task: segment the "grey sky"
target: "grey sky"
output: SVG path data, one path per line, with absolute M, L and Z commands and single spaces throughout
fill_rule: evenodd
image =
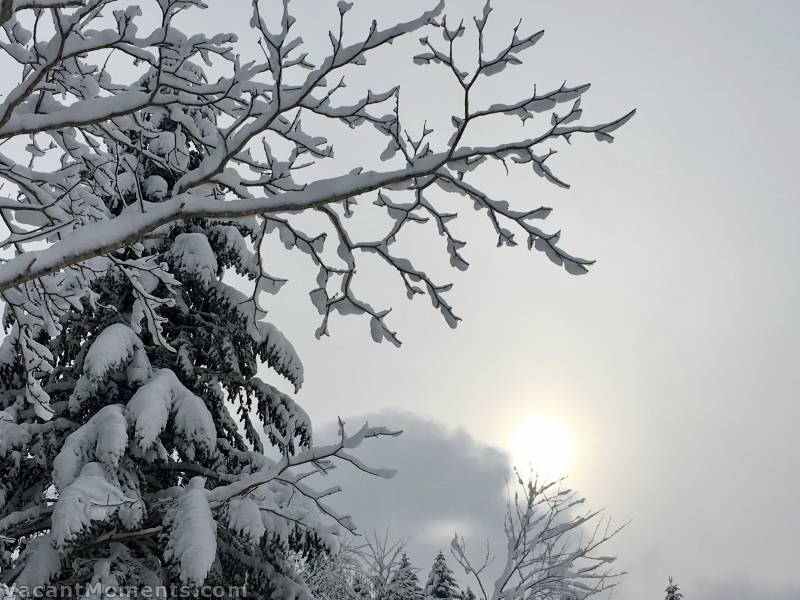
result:
M 619 519 L 633 522 L 613 546 L 631 574 L 615 598 L 627 600 L 661 596 L 667 575 L 675 575 L 690 598 L 721 598 L 740 585 L 736 598 L 797 597 L 796 539 L 800 536 L 797 425 L 800 415 L 795 348 L 800 328 L 796 313 L 800 291 L 795 265 L 800 219 L 795 181 L 798 126 L 791 109 L 800 89 L 797 67 L 800 4 L 773 2 L 509 1 L 495 3 L 499 14 L 524 16 L 528 27 L 548 30 L 502 98 L 522 93 L 534 79 L 542 85 L 591 81 L 594 87 L 584 100 L 587 118 L 610 118 L 633 106 L 640 110 L 611 146 L 581 143 L 557 158 L 558 171 L 574 185 L 568 193 L 515 178 L 493 182 L 511 198 L 555 206 L 552 228 L 563 227 L 565 248 L 600 261 L 587 277 L 571 278 L 539 255 L 497 248 L 483 221 L 470 217 L 461 225 L 472 267 L 466 274 L 446 274 L 457 283 L 450 299 L 465 322 L 451 333 L 423 301 L 407 303 L 398 287 L 393 288 L 394 322 L 406 345 L 400 350 L 370 343 L 365 321 L 337 319 L 332 338 L 317 342 L 312 337 L 314 312 L 295 302 L 306 290 L 299 283 L 275 304 L 274 315 L 304 354 L 308 383 L 299 397 L 318 422 L 399 407 L 451 428 L 461 428 L 483 443 L 504 447 L 515 424 L 528 415 L 545 414 L 559 418 L 577 438 L 572 484 Z M 427 87 L 418 110 L 440 93 Z M 407 70 L 431 85 L 422 69 Z M 423 523 L 427 506 L 416 503 Z M 414 453 L 413 442 L 398 452 Z M 432 254 L 439 244 L 422 247 Z

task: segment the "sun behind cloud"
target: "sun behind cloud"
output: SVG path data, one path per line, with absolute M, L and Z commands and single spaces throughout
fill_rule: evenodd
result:
M 518 424 L 512 433 L 509 443 L 509 448 L 514 466 L 522 472 L 530 470 L 547 479 L 557 478 L 567 475 L 573 463 L 573 442 L 571 434 L 565 426 L 555 418 L 547 416 L 534 416 L 525 419 Z

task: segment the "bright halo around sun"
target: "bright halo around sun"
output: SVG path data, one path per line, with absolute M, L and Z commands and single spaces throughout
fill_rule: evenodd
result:
M 546 479 L 558 478 L 567 475 L 572 465 L 573 457 L 573 445 L 570 433 L 559 421 L 551 417 L 532 417 L 521 422 L 513 432 L 510 441 L 510 449 L 514 466 L 524 474 L 529 470 Z

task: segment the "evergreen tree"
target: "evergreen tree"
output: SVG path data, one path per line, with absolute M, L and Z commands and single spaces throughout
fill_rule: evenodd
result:
M 666 596 L 665 600 L 680 600 L 684 598 L 684 596 L 679 590 L 679 585 L 675 584 L 672 577 L 669 577 L 669 583 L 666 589 Z
M 417 574 L 410 561 L 406 553 L 404 552 L 396 569 L 389 583 L 389 587 L 387 596 L 387 600 L 421 600 L 424 596 L 423 590 L 419 586 Z
M 303 378 L 302 364 L 289 343 L 264 317 L 257 295 L 280 285 L 264 273 L 255 249 L 268 227 L 252 219 L 179 221 L 162 229 L 145 242 L 94 262 L 89 300 L 74 305 L 54 338 L 45 327 L 34 327 L 12 304 L 6 307 L 5 324 L 9 331 L 0 350 L 0 551 L 5 563 L 18 554 L 21 568 L 16 584 L 187 585 L 247 586 L 248 598 L 294 597 L 303 587 L 287 558 L 294 553 L 309 557 L 333 546 L 335 529 L 324 522 L 316 505 L 285 472 L 281 481 L 230 490 L 231 486 L 274 465 L 264 454 L 267 444 L 287 458 L 311 443 L 311 429 L 307 416 L 292 399 L 256 375 L 264 363 L 299 389 Z M 120 146 L 117 156 L 82 177 L 89 178 L 99 209 L 115 214 L 135 213 L 143 205 L 154 205 L 170 194 L 179 176 L 199 165 L 203 149 L 192 137 L 216 129 L 214 110 L 200 103 L 179 109 L 152 108 L 129 120 L 123 141 L 106 138 L 108 147 Z M 26 347 L 52 358 L 39 368 L 49 398 L 34 404 L 23 391 L 30 386 Z M 203 70 L 184 60 L 177 69 L 187 88 L 204 84 Z M 222 280 L 225 272 L 235 272 L 257 283 L 252 298 Z M 151 92 L 157 75 L 149 72 L 137 83 L 142 91 Z
M 316 600 L 364 600 L 364 590 L 369 591 L 368 587 L 363 583 L 367 575 L 364 570 L 357 551 L 352 546 L 345 544 L 338 552 L 330 554 L 322 554 L 306 560 L 301 560 L 300 568 L 302 577 L 312 598 Z
M 367 577 L 358 573 L 353 576 L 352 585 L 352 600 L 371 600 L 370 585 Z
M 476 597 L 473 591 L 468 587 L 466 591 L 462 592 L 461 596 L 462 600 L 476 600 Z
M 460 598 L 458 586 L 452 572 L 448 566 L 444 554 L 440 551 L 436 556 L 426 583 L 425 594 L 426 598 L 430 598 L 455 600 Z

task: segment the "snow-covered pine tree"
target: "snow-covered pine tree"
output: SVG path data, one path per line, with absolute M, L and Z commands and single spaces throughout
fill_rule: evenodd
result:
M 258 243 L 270 226 L 251 217 L 233 220 L 193 219 L 173 222 L 127 250 L 97 261 L 85 280 L 90 287 L 83 300 L 62 316 L 57 330 L 33 326 L 13 304 L 7 305 L 5 324 L 9 331 L 0 348 L 0 539 L 2 581 L 20 586 L 94 584 L 122 586 L 246 587 L 247 598 L 302 598 L 306 589 L 287 559 L 291 554 L 309 557 L 335 548 L 338 525 L 352 526 L 327 508 L 289 464 L 314 461 L 320 465 L 344 447 L 355 447 L 359 437 L 343 437 L 333 448 L 310 451 L 310 420 L 291 398 L 257 376 L 259 365 L 266 364 L 298 390 L 303 380 L 302 364 L 287 339 L 265 318 L 257 294 L 278 289 L 281 283 L 262 270 Z M 182 174 L 198 167 L 205 150 L 192 137 L 216 127 L 216 113 L 199 98 L 179 109 L 152 107 L 136 115 L 116 137 L 98 130 L 100 140 L 117 151 L 79 176 L 99 210 L 118 215 L 162 202 Z M 30 402 L 28 348 L 48 357 L 41 389 L 49 399 Z M 175 71 L 188 90 L 206 84 L 202 68 L 181 60 Z M 256 283 L 250 297 L 222 278 L 232 271 Z M 133 86 L 152 94 L 158 73 L 150 70 Z M 360 435 L 382 435 L 384 431 L 364 428 Z M 64 135 L 64 147 L 79 142 Z M 266 457 L 265 446 L 272 446 L 274 459 Z
M 362 580 L 368 576 L 361 561 L 358 548 L 344 541 L 338 552 L 329 554 L 320 554 L 307 559 L 300 558 L 300 574 L 307 586 L 312 598 L 316 600 L 363 600 L 354 598 L 356 594 L 353 588 L 354 582 Z
M 678 585 L 674 583 L 673 579 L 670 575 L 668 585 L 665 591 L 666 592 L 666 596 L 665 600 L 681 600 L 685 597 L 680 591 Z
M 435 558 L 430 572 L 427 579 L 426 586 L 424 591 L 426 599 L 440 599 L 455 600 L 460 598 L 460 592 L 452 571 L 447 564 L 444 553 L 440 551 Z
M 466 587 L 468 588 L 463 592 L 461 596 L 462 600 L 476 600 L 476 596 L 474 592 L 472 591 L 470 587 Z
M 387 600 L 422 600 L 424 597 L 424 591 L 420 588 L 416 571 L 406 553 L 404 551 L 388 585 L 387 596 Z
M 351 586 L 352 592 L 352 600 L 372 600 L 372 593 L 368 575 L 359 573 L 356 573 L 353 577 Z

